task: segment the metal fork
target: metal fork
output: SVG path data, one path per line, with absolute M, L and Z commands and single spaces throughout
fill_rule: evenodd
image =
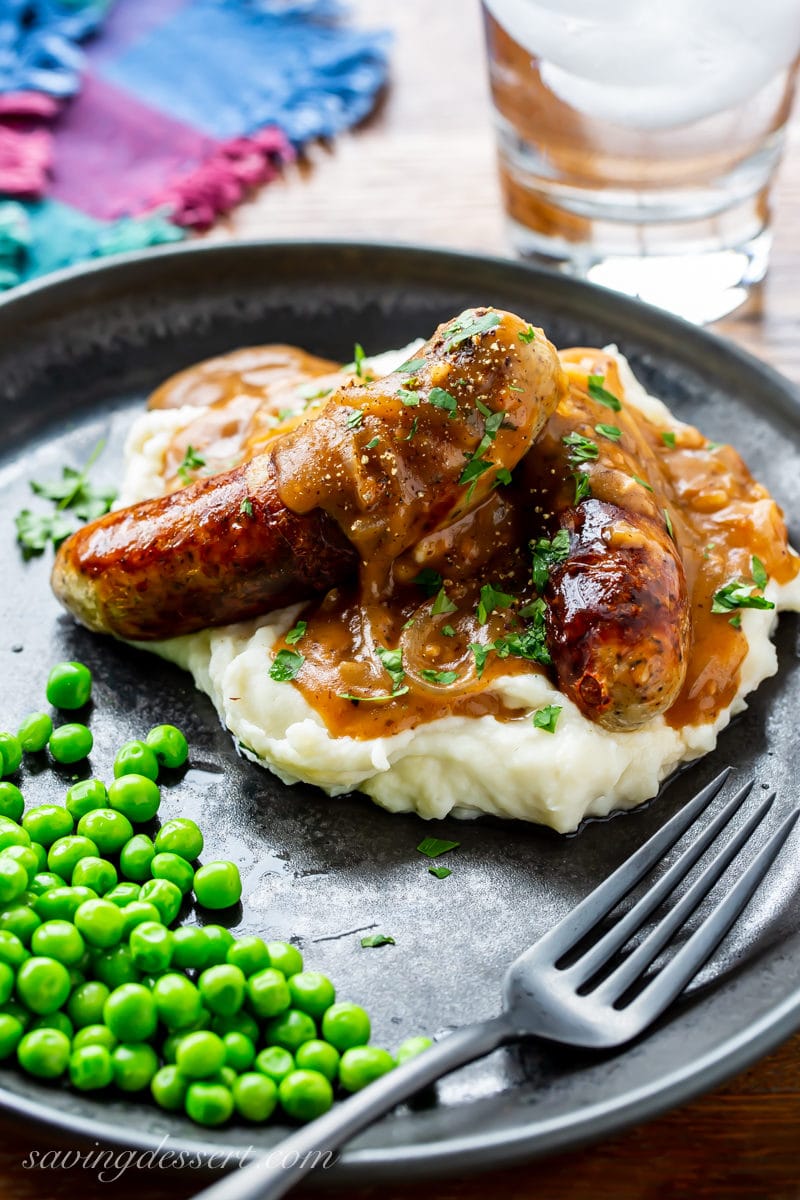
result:
M 648 1027 L 689 984 L 740 915 L 773 862 L 800 815 L 797 808 L 782 821 L 728 891 L 661 969 L 648 980 L 643 974 L 733 862 L 772 806 L 775 792 L 764 799 L 648 934 L 620 962 L 613 959 L 656 909 L 667 900 L 739 809 L 754 785 L 751 780 L 730 799 L 650 889 L 604 933 L 602 922 L 674 845 L 721 790 L 731 771 L 726 769 L 712 781 L 549 932 L 516 959 L 505 976 L 503 1012 L 498 1016 L 461 1028 L 284 1140 L 277 1148 L 201 1192 L 194 1200 L 278 1200 L 327 1152 L 335 1150 L 402 1101 L 452 1071 L 514 1041 L 535 1036 L 582 1047 L 603 1048 L 624 1044 Z M 593 931 L 601 936 L 582 952 L 580 945 Z

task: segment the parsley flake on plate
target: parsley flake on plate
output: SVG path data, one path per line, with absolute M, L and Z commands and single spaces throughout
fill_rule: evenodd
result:
M 455 682 L 458 678 L 458 672 L 451 670 L 438 670 L 427 668 L 420 671 L 420 676 L 427 682 L 443 686 L 447 686 Z
M 654 490 L 652 486 L 649 483 L 639 476 L 635 474 L 631 474 L 634 481 L 652 493 Z
M 15 516 L 16 539 L 22 551 L 23 558 L 27 560 L 42 553 L 50 543 L 56 548 L 75 530 L 70 520 L 57 510 L 51 514 L 37 514 L 28 509 L 23 509 Z
M 447 411 L 451 419 L 455 418 L 457 411 L 457 399 L 448 391 L 439 387 L 433 387 L 430 391 L 428 397 L 429 403 L 435 407 Z
M 425 358 L 415 358 L 404 363 L 397 369 L 398 373 L 409 375 L 413 375 L 427 364 Z
M 669 431 L 661 431 L 661 439 L 664 445 L 671 449 L 676 447 L 676 433 Z
M 423 590 L 428 596 L 432 596 L 442 587 L 443 581 L 441 574 L 431 568 L 425 567 L 414 578 L 412 582 Z
M 242 500 L 239 510 L 241 515 L 245 515 L 249 517 L 253 517 L 254 513 L 252 501 L 248 497 Z
M 360 378 L 365 378 L 364 361 L 366 356 L 363 348 L 361 344 L 356 342 L 354 346 L 354 354 L 353 359 L 356 375 Z
M 306 660 L 300 652 L 283 649 L 276 654 L 269 673 L 270 677 L 277 682 L 287 682 L 293 680 L 297 675 Z
M 589 476 L 585 471 L 580 470 L 573 472 L 572 477 L 575 483 L 574 504 L 576 505 L 586 498 L 591 498 L 592 494 Z
M 568 457 L 572 463 L 578 463 L 597 460 L 599 456 L 599 449 L 596 442 L 591 439 L 574 432 L 562 437 L 562 441 L 569 451 Z
M 518 333 L 518 340 L 525 344 L 530 344 L 535 338 L 536 335 L 533 326 L 528 324 L 527 329 Z
M 178 469 L 177 473 L 184 484 L 189 484 L 194 473 L 206 465 L 206 458 L 190 444 L 187 447 L 182 461 Z
M 619 442 L 622 436 L 622 431 L 616 426 L 603 423 L 599 423 L 594 427 L 595 431 L 610 440 Z
M 764 565 L 758 557 L 754 555 L 751 559 L 751 572 L 753 580 L 757 587 L 762 591 L 766 588 L 768 581 L 768 575 Z
M 745 608 L 764 610 L 771 610 L 775 608 L 774 603 L 762 596 L 754 595 L 754 585 L 750 585 L 741 581 L 731 581 L 713 595 L 711 613 L 726 613 Z
M 558 530 L 552 539 L 541 538 L 531 545 L 532 557 L 532 579 L 537 592 L 541 593 L 547 584 L 550 570 L 553 566 L 565 561 L 569 553 L 570 545 L 570 536 L 567 529 L 562 528 Z
M 299 620 L 295 625 L 285 636 L 285 640 L 287 644 L 293 646 L 304 637 L 307 630 L 307 622 L 304 620 Z
M 486 624 L 491 613 L 499 609 L 506 609 L 512 604 L 514 597 L 495 588 L 490 582 L 481 587 L 479 603 L 477 607 L 477 617 L 480 624 Z
M 395 945 L 396 943 L 393 936 L 379 933 L 365 936 L 360 939 L 361 946 L 364 948 L 375 948 L 387 945 Z
M 452 613 L 457 611 L 457 605 L 452 602 L 447 596 L 443 586 L 436 595 L 431 611 L 433 615 L 442 615 Z
M 558 719 L 562 711 L 562 706 L 556 705 L 548 705 L 537 711 L 533 716 L 533 724 L 535 728 L 539 729 L 552 734 L 555 733 Z
M 416 847 L 417 851 L 430 858 L 436 858 L 458 847 L 461 843 L 454 841 L 450 841 L 430 836 L 423 839 L 423 841 Z
M 493 332 L 499 327 L 501 319 L 498 313 L 490 312 L 481 316 L 472 318 L 463 323 L 458 319 L 451 324 L 450 333 L 446 335 L 445 349 L 449 350 L 474 337 Z
M 389 649 L 384 647 L 376 646 L 376 653 L 387 673 L 390 677 L 396 690 L 403 682 L 405 675 L 403 664 L 403 653 L 402 648 Z
M 354 410 L 347 419 L 345 423 L 347 430 L 354 430 L 360 427 L 363 421 L 363 411 L 359 410 Z
M 622 407 L 621 401 L 604 387 L 605 379 L 605 375 L 591 374 L 588 377 L 588 391 L 590 396 L 598 402 L 615 411 L 620 411 Z
M 432 865 L 428 867 L 428 872 L 437 879 L 442 879 L 446 878 L 452 874 L 452 871 L 448 868 L 444 866 L 438 866 Z

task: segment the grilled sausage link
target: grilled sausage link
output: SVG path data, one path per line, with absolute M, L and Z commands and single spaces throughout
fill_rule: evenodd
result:
M 166 638 L 251 617 L 324 590 L 354 574 L 359 559 L 373 570 L 376 589 L 387 582 L 393 560 L 420 538 L 473 510 L 521 459 L 566 391 L 566 379 L 553 345 L 513 314 L 476 308 L 444 324 L 409 363 L 385 378 L 345 384 L 334 392 L 321 411 L 248 462 L 168 495 L 104 516 L 71 536 L 58 551 L 51 582 L 58 598 L 85 626 L 131 640 Z
M 614 412 L 588 392 L 589 372 L 567 365 L 572 385 L 533 452 L 526 457 L 526 476 L 533 504 L 550 517 L 553 529 L 565 529 L 570 536 L 567 556 L 552 564 L 546 589 L 548 645 L 559 687 L 589 718 L 612 730 L 634 730 L 668 709 L 677 698 L 685 679 L 691 640 L 690 600 L 683 565 L 668 513 L 668 501 L 658 463 L 641 432 L 641 424 L 627 415 L 623 397 L 621 410 Z M 605 393 L 621 397 L 621 384 L 611 364 L 606 364 Z

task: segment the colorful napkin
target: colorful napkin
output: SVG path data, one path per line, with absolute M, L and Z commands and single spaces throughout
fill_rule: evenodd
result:
M 387 39 L 385 33 L 352 29 L 338 0 L 116 0 L 0 0 L 0 275 L 0 289 L 82 259 L 182 239 L 188 230 L 206 228 L 236 205 L 251 188 L 268 182 L 312 139 L 332 137 L 366 117 L 387 77 Z

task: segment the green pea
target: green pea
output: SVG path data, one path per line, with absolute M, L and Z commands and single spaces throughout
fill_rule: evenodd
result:
M 0 754 L 3 766 L 2 775 L 12 775 L 19 769 L 22 759 L 22 746 L 16 735 L 8 732 L 0 732 Z
M 26 891 L 28 883 L 28 875 L 24 867 L 12 857 L 0 852 L 0 904 L 6 906 L 21 896 Z
M 416 1036 L 405 1040 L 399 1047 L 395 1055 L 396 1065 L 400 1065 L 428 1049 L 433 1046 L 433 1041 L 429 1037 L 423 1036 Z
M 90 899 L 97 899 L 96 893 L 91 889 L 84 886 L 56 886 L 47 890 L 36 897 L 34 903 L 36 913 L 42 921 L 55 919 L 72 920 L 77 910 L 81 904 Z
M 251 1043 L 256 1044 L 260 1036 L 260 1028 L 253 1016 L 241 1009 L 238 1013 L 230 1014 L 214 1014 L 211 1020 L 211 1028 L 224 1039 L 227 1034 L 233 1032 L 239 1033 L 246 1037 Z
M 110 993 L 110 987 L 98 980 L 88 980 L 73 990 L 67 1003 L 67 1013 L 77 1028 L 83 1028 L 101 1024 L 103 1019 L 103 1011 L 105 1003 Z
M 278 1089 L 274 1081 L 269 1077 L 257 1072 L 246 1072 L 238 1077 L 232 1088 L 234 1105 L 238 1114 L 248 1121 L 260 1123 L 266 1121 L 272 1114 L 277 1103 Z
M 42 751 L 46 746 L 53 729 L 52 721 L 48 714 L 40 712 L 35 712 L 26 717 L 18 729 L 17 736 L 24 753 L 36 753 Z
M 34 930 L 42 923 L 34 910 L 26 905 L 18 905 L 0 910 L 0 931 L 8 931 L 16 935 L 25 945 L 29 945 Z
M 70 991 L 70 981 L 68 973 L 64 965 L 51 957 L 39 956 L 30 956 L 20 967 L 17 973 L 16 988 L 19 999 L 30 1011 L 42 1015 L 50 1014 L 61 1007 L 66 1001 Z
M 112 1052 L 112 1061 L 114 1081 L 117 1087 L 126 1092 L 141 1091 L 149 1086 L 159 1067 L 158 1058 L 152 1046 L 146 1043 L 119 1043 Z
M 78 862 L 85 857 L 97 857 L 100 853 L 97 845 L 90 837 L 79 835 L 69 835 L 57 839 L 49 848 L 47 861 L 48 869 L 66 879 L 71 880 L 74 869 Z
M 69 723 L 56 728 L 49 739 L 49 750 L 54 760 L 59 763 L 69 765 L 83 760 L 88 757 L 93 747 L 93 737 L 91 732 L 85 725 L 78 723 Z
M 31 842 L 30 849 L 36 859 L 36 869 L 37 873 L 45 870 L 47 866 L 47 849 L 36 842 Z
M 0 1013 L 0 1060 L 4 1060 L 14 1053 L 24 1032 L 23 1024 L 19 1019 L 8 1013 Z
M 226 958 L 228 963 L 239 967 L 244 974 L 248 976 L 268 967 L 271 965 L 268 951 L 266 945 L 262 939 L 256 936 L 248 936 L 233 940 L 227 951 Z
M 127 742 L 120 748 L 115 757 L 113 767 L 115 779 L 131 774 L 145 777 L 153 781 L 157 780 L 159 771 L 158 760 L 153 750 L 144 742 L 140 740 L 132 740 Z
M 34 955 L 50 957 L 67 966 L 75 965 L 82 959 L 85 949 L 85 944 L 81 935 L 72 923 L 64 920 L 50 920 L 44 922 L 32 933 L 31 948 Z
M 4 780 L 0 785 L 0 814 L 18 824 L 24 810 L 24 798 L 22 793 L 16 785 Z
M 267 948 L 271 965 L 282 971 L 287 979 L 303 970 L 303 960 L 302 955 L 296 947 L 287 942 L 268 942 Z
M 289 1008 L 291 1001 L 290 991 L 283 973 L 271 967 L 252 974 L 247 981 L 247 989 L 250 1006 L 258 1018 L 270 1018 L 275 1017 Z
M 207 1126 L 217 1126 L 223 1124 L 233 1113 L 233 1099 L 230 1089 L 220 1084 L 196 1081 L 189 1085 L 185 1099 L 185 1110 L 188 1116 L 197 1123 Z
M 139 983 L 126 983 L 112 991 L 106 1000 L 103 1009 L 103 1021 L 122 1042 L 145 1042 L 154 1035 L 157 1024 L 157 1010 L 155 1001 L 150 991 Z
M 72 1085 L 79 1091 L 87 1091 L 98 1090 L 109 1086 L 113 1078 L 112 1057 L 107 1048 L 96 1043 L 72 1051 L 69 1061 L 69 1074 Z
M 236 1073 L 248 1070 L 253 1064 L 255 1057 L 255 1047 L 252 1041 L 243 1034 L 233 1031 L 225 1034 L 222 1038 L 225 1049 L 225 1066 L 232 1068 Z
M 192 867 L 187 861 L 176 854 L 169 852 L 161 852 L 156 854 L 151 863 L 151 873 L 154 878 L 162 878 L 167 879 L 176 885 L 184 896 L 191 891 L 194 879 L 194 871 Z
M 321 1018 L 325 1012 L 335 1002 L 335 988 L 331 981 L 325 976 L 317 972 L 309 971 L 296 973 L 289 981 L 288 988 L 293 1006 L 316 1018 Z
M 75 783 L 69 788 L 66 794 L 65 806 L 73 819 L 78 820 L 88 812 L 108 806 L 109 800 L 108 793 L 104 782 L 98 779 L 87 779 Z
M 231 907 L 241 899 L 242 886 L 238 867 L 233 862 L 219 861 L 205 864 L 196 871 L 194 878 L 194 889 L 197 902 L 206 908 L 216 910 Z
M 148 734 L 146 740 L 148 746 L 153 750 L 160 765 L 173 769 L 183 766 L 188 757 L 188 743 L 184 734 L 176 726 L 166 724 L 154 727 Z
M 152 903 L 158 910 L 165 925 L 171 924 L 177 916 L 182 902 L 182 895 L 179 888 L 169 880 L 163 879 L 151 879 L 143 884 L 140 894 L 140 900 Z
M 71 1040 L 74 1034 L 74 1027 L 68 1015 L 62 1011 L 56 1011 L 52 1013 L 38 1016 L 31 1022 L 30 1029 L 55 1029 L 67 1036 Z
M 150 866 L 155 855 L 155 848 L 152 840 L 147 835 L 139 833 L 133 836 L 122 848 L 120 852 L 120 873 L 127 879 L 142 884 L 151 878 Z
M 14 968 L 20 966 L 29 956 L 29 952 L 18 937 L 8 930 L 0 930 L 0 961 Z
M 208 942 L 204 930 L 198 927 L 190 926 L 182 926 L 174 930 L 174 949 L 173 964 L 178 967 L 201 970 L 206 966 L 208 957 Z
M 92 685 L 92 676 L 90 670 L 80 662 L 70 661 L 56 664 L 50 671 L 46 686 L 46 695 L 48 702 L 55 707 L 64 710 L 74 710 L 82 707 L 90 700 Z
M 65 1034 L 53 1029 L 38 1029 L 24 1034 L 17 1046 L 17 1056 L 20 1066 L 29 1074 L 39 1078 L 52 1079 L 60 1077 L 67 1069 L 70 1053 L 70 1040 Z
M 203 933 L 206 945 L 206 965 L 210 966 L 227 961 L 227 952 L 234 942 L 234 937 L 229 930 L 222 926 L 213 924 L 203 926 Z M 267 961 L 262 965 L 268 965 Z
M 74 1051 L 89 1045 L 101 1045 L 110 1051 L 118 1044 L 118 1040 L 107 1026 L 101 1023 L 96 1023 L 79 1028 L 72 1039 L 72 1047 Z
M 38 870 L 39 864 L 39 859 L 31 846 L 12 845 L 7 847 L 1 852 L 3 857 L 12 859 L 20 864 L 25 871 L 28 880 L 27 887 L 31 888 L 31 883 Z
M 127 906 L 138 901 L 140 892 L 140 886 L 134 882 L 124 881 L 114 885 L 104 894 L 104 898 L 109 901 L 124 909 Z
M 16 823 L 6 818 L 0 817 L 0 851 L 11 845 L 19 845 L 30 846 L 31 840 L 26 830 Z
M 139 978 L 139 973 L 133 962 L 129 946 L 125 944 L 119 944 L 95 954 L 93 958 L 93 964 L 94 972 L 98 978 L 110 988 L 115 989 L 125 984 L 136 982 Z
M 134 901 L 120 909 L 123 918 L 122 939 L 129 938 L 133 930 L 144 923 L 160 922 L 160 914 L 153 904 L 143 901 Z
M 182 974 L 173 972 L 162 975 L 154 984 L 152 994 L 157 1010 L 159 1018 L 168 1030 L 172 1032 L 190 1027 L 198 1020 L 202 1006 L 201 995 L 196 986 Z
M 217 1074 L 224 1065 L 225 1059 L 225 1047 L 221 1038 L 209 1030 L 201 1030 L 187 1035 L 181 1039 L 176 1051 L 176 1064 L 186 1079 L 203 1079 Z
M 305 1042 L 317 1038 L 317 1030 L 314 1020 L 307 1014 L 293 1008 L 288 1008 L 267 1022 L 265 1028 L 265 1039 L 268 1043 L 282 1046 L 294 1053 Z
M 32 1019 L 32 1015 L 25 1007 L 15 1000 L 9 1000 L 0 1010 L 4 1014 L 12 1016 L 19 1020 L 24 1029 L 28 1027 Z
M 324 1039 L 341 1052 L 353 1047 L 365 1045 L 369 1040 L 371 1029 L 369 1016 L 363 1008 L 355 1004 L 345 1001 L 333 1004 L 325 1013 L 322 1020 L 322 1031 Z
M 173 948 L 173 935 L 166 926 L 155 920 L 137 925 L 130 933 L 129 943 L 134 963 L 138 969 L 147 972 L 160 973 L 167 970 L 171 963 Z
M 157 851 L 177 854 L 188 862 L 193 862 L 201 855 L 204 847 L 204 841 L 202 833 L 196 823 L 189 818 L 178 817 L 168 820 L 157 832 L 155 842 Z
M 295 1063 L 292 1054 L 284 1048 L 279 1046 L 268 1046 L 257 1054 L 254 1064 L 256 1071 L 268 1078 L 277 1085 L 289 1074 L 295 1069 Z
M 230 1015 L 237 1012 L 244 1002 L 246 987 L 246 979 L 242 970 L 237 966 L 225 963 L 210 967 L 201 973 L 198 980 L 198 986 L 205 1005 L 214 1014 Z
M 184 1106 L 188 1083 L 175 1065 L 168 1064 L 160 1068 L 152 1078 L 150 1086 L 152 1095 L 156 1103 L 164 1110 L 174 1112 L 182 1110 Z
M 106 855 L 117 853 L 133 835 L 132 825 L 125 815 L 111 808 L 91 810 L 80 818 L 77 829 L 78 835 L 86 837 L 95 842 L 101 854 Z
M 297 1067 L 301 1069 L 312 1070 L 319 1072 L 332 1082 L 337 1078 L 340 1059 L 338 1051 L 328 1042 L 318 1039 L 314 1039 L 305 1043 L 298 1048 L 295 1058 Z
M 72 833 L 74 828 L 74 821 L 70 813 L 66 809 L 56 805 L 44 804 L 28 810 L 22 818 L 22 826 L 28 833 L 32 842 L 37 842 L 46 847 L 50 847 L 56 840 Z
M 373 1046 L 363 1045 L 349 1048 L 343 1052 L 339 1068 L 339 1082 L 346 1091 L 356 1092 L 394 1068 L 396 1062 L 386 1050 Z
M 143 823 L 149 821 L 155 816 L 159 808 L 161 799 L 160 789 L 153 779 L 143 774 L 129 772 L 115 779 L 108 789 L 108 796 L 111 807 L 123 813 L 132 823 Z
M 0 963 L 0 1005 L 5 1005 L 10 998 L 14 989 L 15 975 L 11 967 L 6 963 Z
M 74 915 L 74 922 L 86 941 L 92 946 L 105 949 L 118 943 L 122 937 L 123 920 L 121 912 L 116 905 L 102 899 L 89 899 L 80 905 Z
M 294 1070 L 282 1080 L 278 1088 L 278 1094 L 281 1105 L 286 1113 L 295 1120 L 310 1121 L 320 1116 L 331 1108 L 333 1101 L 333 1090 L 330 1082 L 321 1072 L 310 1070 Z
M 116 869 L 112 863 L 105 859 L 99 857 L 87 856 L 76 864 L 72 877 L 73 886 L 88 886 L 99 895 L 103 896 L 117 884 L 118 877 Z

